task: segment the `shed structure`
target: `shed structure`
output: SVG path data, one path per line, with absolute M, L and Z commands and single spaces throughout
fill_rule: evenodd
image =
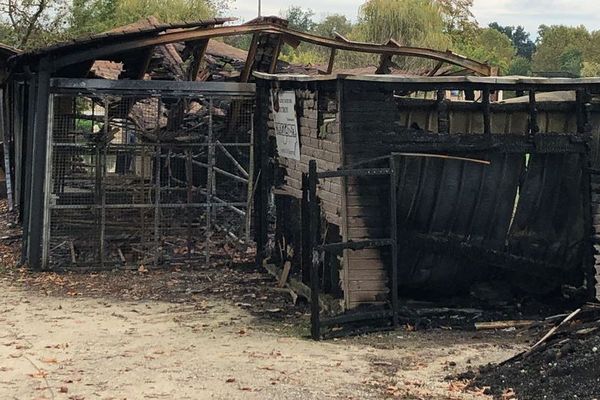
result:
M 270 139 L 272 154 L 261 162 L 274 164 L 271 182 L 263 181 L 262 225 L 266 225 L 267 195 L 272 192 L 277 211 L 275 233 L 270 241 L 264 228 L 262 244 L 272 243 L 271 260 L 292 261 L 292 269 L 307 283 L 315 280 L 309 269 L 317 259 L 319 288 L 334 298 L 343 312 L 368 306 L 393 307 L 394 297 L 452 296 L 467 293 L 482 285 L 503 286 L 513 292 L 560 297 L 574 291 L 587 300 L 595 296 L 600 269 L 594 255 L 600 215 L 598 192 L 600 161 L 600 103 L 595 95 L 600 93 L 599 79 L 572 79 L 456 77 L 351 76 L 341 75 L 314 77 L 257 73 L 257 135 Z M 274 108 L 277 96 L 290 91 L 295 94 L 300 159 L 285 157 L 278 150 Z M 318 185 L 316 192 L 320 214 L 316 239 L 311 238 L 309 169 L 310 160 L 316 160 Z M 491 100 L 499 91 L 520 96 L 500 103 Z M 449 100 L 459 93 L 475 93 L 475 100 Z

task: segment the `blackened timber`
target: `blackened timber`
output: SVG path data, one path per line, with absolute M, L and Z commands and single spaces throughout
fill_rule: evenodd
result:
M 437 99 L 438 123 L 438 132 L 442 134 L 449 134 L 449 101 L 446 100 L 445 95 L 445 91 L 437 91 Z
M 370 169 L 348 169 L 333 171 L 328 171 L 322 172 L 317 174 L 319 179 L 327 178 L 356 176 L 368 176 L 389 175 L 391 169 L 387 168 L 372 168 Z
M 525 271 L 532 276 L 551 277 L 558 278 L 562 269 L 561 266 L 538 260 L 488 248 L 484 246 L 478 245 L 445 235 L 433 234 L 427 234 L 405 231 L 400 233 L 399 238 L 399 242 L 404 245 L 409 247 L 426 249 L 429 252 L 450 251 L 457 255 L 502 269 L 513 271 Z
M 280 35 L 277 40 L 277 43 L 274 50 L 269 68 L 269 73 L 272 74 L 276 72 L 277 66 L 277 65 L 283 42 L 283 39 Z
M 44 188 L 46 157 L 46 142 L 48 122 L 48 114 L 50 74 L 48 61 L 45 58 L 41 63 L 38 78 L 33 134 L 32 174 L 29 225 L 28 252 L 29 267 L 36 269 L 42 268 L 41 261 L 42 234 L 44 217 Z
M 361 136 L 357 135 L 353 136 L 354 142 L 346 143 L 345 148 L 348 154 L 357 158 L 346 160 L 351 163 L 362 161 L 361 156 L 368 160 L 379 154 L 383 155 L 392 152 L 423 152 L 427 153 L 436 152 L 442 153 L 463 152 L 479 152 L 483 151 L 513 153 L 583 153 L 587 151 L 588 141 L 586 137 L 566 134 L 537 134 L 534 141 L 529 140 L 524 134 L 512 134 L 492 135 L 489 142 L 482 134 L 460 134 L 442 135 L 407 129 L 404 129 L 400 132 L 379 133 L 376 137 L 372 132 L 369 134 L 373 141 L 367 147 L 360 143 Z
M 310 276 L 311 294 L 311 335 L 313 340 L 320 340 L 321 335 L 319 294 L 320 290 L 320 276 L 319 272 L 320 262 L 320 255 L 317 248 L 319 229 L 319 208 L 317 198 L 317 184 L 318 180 L 317 171 L 317 165 L 315 159 L 309 162 L 308 187 L 309 220 L 310 228 L 310 236 L 311 272 Z
M 490 98 L 490 90 L 487 86 L 482 92 L 482 107 L 484 134 L 488 140 L 491 139 L 491 121 Z
M 530 137 L 534 137 L 539 133 L 538 116 L 538 111 L 536 97 L 536 91 L 532 89 L 529 92 L 529 131 L 528 133 Z
M 258 48 L 260 36 L 259 34 L 254 34 L 252 40 L 247 56 L 246 62 L 243 70 L 240 76 L 240 82 L 248 82 L 251 74 L 252 68 L 254 66 Z
M 368 240 L 349 240 L 345 242 L 339 243 L 334 243 L 315 246 L 318 251 L 325 251 L 333 253 L 340 253 L 344 250 L 351 250 L 355 251 L 359 250 L 368 249 L 378 248 L 393 245 L 393 239 L 372 239 Z
M 390 194 L 391 230 L 390 234 L 391 238 L 391 255 L 392 259 L 391 284 L 391 299 L 393 315 L 392 318 L 392 325 L 396 328 L 399 322 L 399 308 L 398 293 L 399 289 L 398 280 L 398 258 L 399 254 L 398 247 L 398 232 L 397 215 L 398 203 L 397 199 L 398 181 L 398 156 L 394 157 L 390 157 Z
M 23 230 L 23 248 L 21 260 L 25 264 L 29 256 L 29 227 L 31 204 L 31 184 L 32 170 L 33 140 L 32 135 L 24 135 L 24 140 L 23 147 L 24 151 L 23 158 L 24 171 L 23 180 L 21 214 Z M 33 131 L 36 100 L 37 80 L 37 75 L 29 75 L 27 90 L 27 106 L 25 110 L 26 114 L 23 132 L 28 132 Z
M 196 81 L 198 76 L 199 71 L 207 49 L 210 38 L 205 40 L 197 41 L 186 44 L 191 47 L 191 53 L 193 58 L 188 68 L 187 75 L 187 81 Z
M 336 52 L 337 52 L 335 48 L 334 48 L 332 49 L 331 49 L 328 65 L 326 72 L 327 74 L 331 74 L 333 71 L 335 62 Z

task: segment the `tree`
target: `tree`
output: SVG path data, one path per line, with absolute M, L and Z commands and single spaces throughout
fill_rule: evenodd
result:
M 584 61 L 583 63 L 583 67 L 581 71 L 581 76 L 586 77 L 599 77 L 600 75 L 600 63 L 596 62 L 592 62 Z
M 114 27 L 117 23 L 117 0 L 73 0 L 72 9 L 70 15 L 70 23 L 69 34 L 74 37 L 100 32 L 106 31 Z
M 486 62 L 492 65 L 499 67 L 502 73 L 507 73 L 516 52 L 509 37 L 502 33 L 492 28 L 479 28 L 475 35 L 468 40 L 458 44 L 458 51 L 462 54 L 473 59 Z
M 0 31 L 5 33 L 1 41 L 21 49 L 25 49 L 40 46 L 50 41 L 56 40 L 60 38 L 66 24 L 64 18 L 67 13 L 69 5 L 67 0 L 6 0 L 0 2 Z
M 536 72 L 570 72 L 574 71 L 581 70 L 581 63 L 585 60 L 584 56 L 586 51 L 590 46 L 591 40 L 590 34 L 584 26 L 573 27 L 561 26 L 556 25 L 552 26 L 540 25 L 538 32 L 539 36 L 537 45 L 537 49 L 533 57 L 533 70 Z
M 526 58 L 522 56 L 517 56 L 511 62 L 507 72 L 508 76 L 509 75 L 530 76 L 532 71 L 531 70 L 531 61 Z
M 1 0 L 0 5 L 0 33 L 6 32 L 2 41 L 23 49 L 45 45 L 61 39 L 102 32 L 118 26 L 128 24 L 152 15 L 156 17 L 162 22 L 169 22 L 204 19 L 214 16 L 227 8 L 230 0 L 40 0 Z
M 581 49 L 573 48 L 569 48 L 562 53 L 559 58 L 560 64 L 560 72 L 566 72 L 575 76 L 581 76 L 581 72 L 583 67 L 583 53 Z
M 477 25 L 474 19 L 474 16 L 471 10 L 473 6 L 473 0 L 433 0 L 439 7 L 444 19 L 446 26 L 446 32 L 454 36 L 463 32 L 472 30 Z
M 316 25 L 313 19 L 314 15 L 315 15 L 312 9 L 304 9 L 298 6 L 292 6 L 285 10 L 282 14 L 283 18 L 287 19 L 290 28 L 301 31 L 305 32 L 309 32 L 313 30 Z
M 314 29 L 314 33 L 321 36 L 328 37 L 334 37 L 333 33 L 336 32 L 344 36 L 348 35 L 352 32 L 353 26 L 352 22 L 344 15 L 337 14 L 333 14 L 328 16 L 323 20 L 315 25 Z
M 391 38 L 396 40 L 404 45 L 426 47 L 446 50 L 450 44 L 450 37 L 444 33 L 445 24 L 439 6 L 430 0 L 369 0 L 360 8 L 359 17 L 361 30 L 365 40 L 376 42 L 385 42 Z
M 500 26 L 497 22 L 489 23 L 489 28 L 494 29 L 504 34 L 510 38 L 514 46 L 517 50 L 517 55 L 529 60 L 531 60 L 536 48 L 535 43 L 530 39 L 530 35 L 523 26 Z

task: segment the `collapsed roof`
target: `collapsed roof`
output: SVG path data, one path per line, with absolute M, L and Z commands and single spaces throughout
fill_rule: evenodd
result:
M 436 67 L 425 73 L 431 76 L 451 73 L 472 74 L 482 76 L 495 75 L 497 71 L 488 65 L 463 57 L 452 52 L 402 46 L 392 40 L 384 44 L 353 42 L 339 35 L 334 39 L 322 37 L 290 29 L 286 20 L 275 17 L 262 17 L 241 25 L 227 25 L 232 19 L 218 18 L 201 21 L 163 24 L 154 17 L 149 17 L 138 22 L 99 34 L 78 38 L 20 54 L 14 53 L 5 58 L 11 71 L 17 73 L 27 67 L 32 71 L 48 68 L 52 76 L 74 78 L 93 77 L 109 79 L 212 80 L 231 80 L 243 82 L 250 80 L 253 71 L 273 73 L 332 74 L 337 50 L 344 50 L 381 55 L 377 73 L 393 73 L 392 56 L 418 57 L 437 61 Z M 325 68 L 292 66 L 279 60 L 280 51 L 284 43 L 296 47 L 303 42 L 331 49 L 330 61 Z M 228 45 L 219 39 L 239 35 L 253 35 L 250 48 L 247 52 Z

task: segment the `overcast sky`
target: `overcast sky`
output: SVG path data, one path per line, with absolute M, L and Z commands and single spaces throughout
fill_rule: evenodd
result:
M 496 21 L 503 25 L 523 25 L 535 38 L 538 25 L 545 24 L 585 25 L 589 30 L 600 30 L 600 0 L 475 0 L 473 9 L 476 19 L 483 25 Z M 364 3 L 364 0 L 262 0 L 263 15 L 276 15 L 291 5 L 299 5 L 305 8 L 311 8 L 319 18 L 334 13 L 344 14 L 354 20 L 357 15 L 360 4 Z M 233 0 L 231 14 L 244 20 L 248 20 L 256 16 L 258 0 Z

